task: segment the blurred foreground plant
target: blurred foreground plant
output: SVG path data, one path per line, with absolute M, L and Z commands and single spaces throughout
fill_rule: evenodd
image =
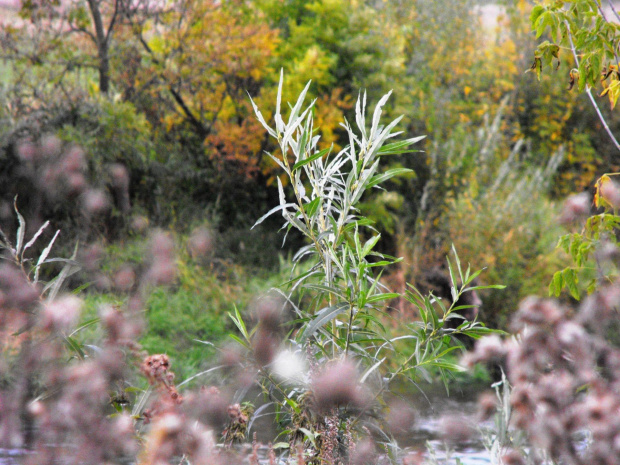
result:
M 527 433 L 530 444 L 541 452 L 533 454 L 535 462 L 544 455 L 556 462 L 576 465 L 597 463 L 620 464 L 620 423 L 617 418 L 620 407 L 620 353 L 617 331 L 619 326 L 620 288 L 617 271 L 620 263 L 620 253 L 616 244 L 619 224 L 616 213 L 620 204 L 620 190 L 606 174 L 597 183 L 596 205 L 604 209 L 603 213 L 589 217 L 590 201 L 583 193 L 568 199 L 561 218 L 563 222 L 583 225 L 582 231 L 564 236 L 560 241 L 574 257 L 577 266 L 568 273 L 561 271 L 555 277 L 550 290 L 559 292 L 565 284 L 574 297 L 581 297 L 573 272 L 586 265 L 588 256 L 595 256 L 594 270 L 597 277 L 589 284 L 589 294 L 575 310 L 553 300 L 530 297 L 522 302 L 512 320 L 512 330 L 518 335 L 514 339 L 503 341 L 496 335 L 479 341 L 473 353 L 467 355 L 464 361 L 468 365 L 480 361 L 504 364 L 508 379 L 513 387 L 510 399 L 513 426 Z M 511 463 L 524 463 L 524 459 L 515 454 Z

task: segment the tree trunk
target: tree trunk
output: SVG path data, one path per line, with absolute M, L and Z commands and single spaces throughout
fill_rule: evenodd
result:
M 99 68 L 99 88 L 101 93 L 107 94 L 109 90 L 110 80 L 108 45 L 108 37 L 107 37 L 104 29 L 103 22 L 98 0 L 88 0 L 89 9 L 94 22 L 96 43 L 98 51 Z

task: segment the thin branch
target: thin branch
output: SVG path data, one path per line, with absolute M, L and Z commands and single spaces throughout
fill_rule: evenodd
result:
M 608 0 L 608 3 L 618 22 L 620 22 L 620 16 L 617 11 L 613 2 L 614 1 Z
M 121 0 L 115 0 L 114 12 L 109 24 L 108 29 L 105 35 L 105 41 L 106 45 L 108 43 L 114 27 L 117 17 L 119 13 L 119 1 Z
M 81 33 L 85 34 L 92 39 L 92 41 L 96 44 L 97 44 L 97 40 L 95 36 L 89 31 L 82 27 L 77 27 L 69 23 L 69 29 L 67 32 L 68 34 L 73 33 Z
M 620 151 L 620 144 L 617 140 L 613 134 L 600 110 L 600 109 L 593 95 L 592 94 L 590 86 L 586 84 L 585 90 L 588 95 L 593 106 L 604 128 L 608 134 L 618 151 Z M 573 41 L 572 34 L 568 21 L 564 21 L 567 28 L 567 34 L 571 47 L 571 49 L 577 68 L 579 67 L 579 61 L 575 46 Z

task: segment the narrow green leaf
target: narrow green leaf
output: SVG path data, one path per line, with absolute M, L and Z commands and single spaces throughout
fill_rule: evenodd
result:
M 39 273 L 41 264 L 46 260 L 56 239 L 60 232 L 60 230 L 57 230 L 47 247 L 43 250 L 35 267 L 34 283 L 37 283 L 39 278 Z
M 83 360 L 85 359 L 85 355 L 82 349 L 80 344 L 76 340 L 69 336 L 65 336 L 67 337 L 64 337 L 65 342 L 70 349 L 77 355 L 79 359 Z
M 100 318 L 96 317 L 87 321 L 81 325 L 72 332 L 70 333 L 69 337 L 71 337 L 75 334 L 82 330 L 99 322 L 100 322 Z
M 413 152 L 419 150 L 416 150 L 405 148 L 425 138 L 426 136 L 417 137 L 384 145 L 377 152 L 378 155 L 386 155 L 408 153 Z
M 23 251 L 24 252 L 35 243 L 37 239 L 40 235 L 46 228 L 49 225 L 49 221 L 46 221 L 39 229 L 27 244 L 24 246 Z M 22 259 L 23 257 L 23 252 L 22 254 Z
M 317 312 L 314 319 L 307 325 L 301 337 L 301 342 L 304 342 L 318 330 L 327 323 L 348 309 L 349 305 L 347 302 L 341 302 L 336 305 L 324 308 Z
M 400 294 L 399 293 L 395 293 L 391 292 L 393 293 L 387 293 L 377 294 L 367 298 L 366 303 L 369 304 L 382 301 L 396 298 L 400 296 Z
M 233 334 L 229 334 L 229 337 L 247 349 L 249 349 L 249 347 L 248 343 L 237 336 Z
M 366 370 L 366 371 L 363 375 L 360 380 L 360 383 L 364 383 L 365 381 L 368 377 L 374 371 L 381 366 L 381 365 L 386 359 L 385 357 L 378 361 Z
M 241 333 L 249 343 L 250 339 L 250 338 L 245 324 L 242 317 L 239 312 L 236 306 L 234 306 L 235 314 L 236 315 L 232 315 L 229 311 L 228 314 L 231 319 L 235 324 Z
M 453 243 L 452 245 L 452 249 L 455 259 L 455 260 L 461 281 L 462 284 L 464 282 L 461 264 L 460 260 L 455 247 Z
M 15 257 L 21 256 L 22 247 L 26 230 L 26 226 L 25 221 L 23 217 L 19 212 L 17 206 L 17 196 L 15 196 L 14 203 L 14 209 L 17 215 L 19 224 L 17 232 L 17 238 L 15 252 Z
M 279 205 L 275 207 L 270 210 L 265 214 L 258 219 L 251 228 L 252 229 L 260 224 L 267 218 L 273 214 L 281 210 L 287 211 L 285 210 L 288 208 L 296 208 L 297 206 L 296 204 L 292 203 L 284 203 L 286 204 Z
M 372 177 L 366 187 L 366 188 L 370 188 L 383 182 L 395 176 L 404 174 L 412 172 L 413 170 L 405 168 L 396 168 L 388 170 L 385 172 Z
M 477 290 L 492 289 L 504 289 L 507 287 L 504 285 L 480 285 L 482 286 L 477 286 L 469 287 L 462 289 L 461 293 L 468 292 Z
M 332 147 L 330 147 L 322 150 L 306 158 L 295 163 L 291 169 L 291 173 L 293 173 L 300 168 L 320 158 L 329 153 L 332 149 Z

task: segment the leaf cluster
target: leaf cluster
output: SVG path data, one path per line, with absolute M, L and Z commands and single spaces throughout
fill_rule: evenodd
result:
M 531 24 L 537 38 L 542 36 L 546 31 L 552 40 L 542 42 L 537 48 L 532 68 L 540 78 L 544 66 L 550 66 L 554 61 L 559 68 L 561 50 L 574 54 L 575 68 L 571 69 L 569 76 L 570 88 L 576 83 L 581 93 L 588 87 L 596 88 L 601 82 L 604 89 L 601 95 L 607 94 L 612 108 L 614 107 L 620 95 L 620 75 L 618 71 L 618 57 L 617 52 L 620 39 L 620 27 L 617 23 L 618 15 L 613 6 L 610 13 L 605 13 L 600 2 L 596 0 L 581 0 L 573 2 L 560 1 L 548 2 L 540 2 L 532 10 L 530 17 Z M 608 18 L 609 14 L 615 15 L 614 22 Z

